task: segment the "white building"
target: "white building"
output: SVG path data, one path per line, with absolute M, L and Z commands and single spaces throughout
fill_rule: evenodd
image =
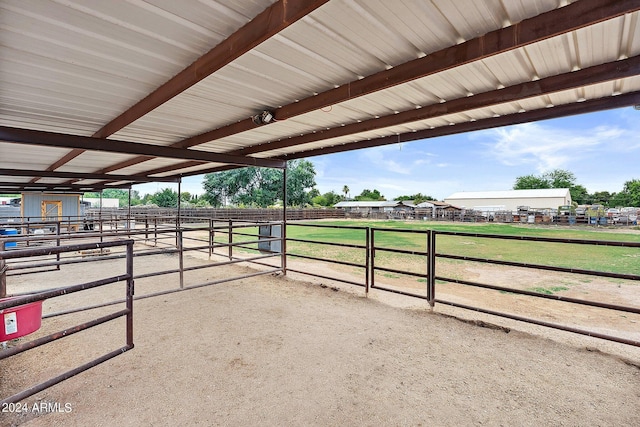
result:
M 115 198 L 102 198 L 102 207 L 109 208 L 119 208 L 119 199 Z M 82 200 L 90 203 L 90 207 L 94 207 L 95 208 L 100 207 L 100 203 L 101 199 L 99 198 L 90 198 L 84 197 Z
M 518 207 L 525 206 L 531 209 L 556 209 L 560 206 L 571 205 L 572 202 L 570 193 L 568 188 L 560 189 L 541 189 L 519 190 L 495 191 L 473 192 L 457 192 L 446 198 L 445 202 L 462 208 L 483 211 L 517 211 Z

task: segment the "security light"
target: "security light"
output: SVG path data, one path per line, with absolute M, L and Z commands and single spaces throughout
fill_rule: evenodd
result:
M 273 112 L 266 110 L 265 110 L 259 114 L 252 116 L 252 121 L 257 125 L 261 125 L 268 124 L 274 121 L 275 121 L 274 114 Z

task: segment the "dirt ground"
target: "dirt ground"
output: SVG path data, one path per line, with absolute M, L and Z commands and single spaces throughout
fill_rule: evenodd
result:
M 284 277 L 271 274 L 135 301 L 135 348 L 23 401 L 27 410 L 0 412 L 0 425 L 50 426 L 231 425 L 436 425 L 440 426 L 483 425 L 640 426 L 640 348 L 633 347 L 439 305 L 432 312 L 423 300 L 372 290 L 367 298 L 360 288 L 294 274 Z M 0 362 L 0 396 L 6 396 L 124 345 L 124 321 L 117 320 Z M 9 278 L 9 292 L 30 291 L 84 281 L 125 270 L 123 261 L 107 261 L 91 272 L 81 265 L 62 266 L 63 270 Z M 125 288 L 120 284 L 45 301 L 44 313 L 123 297 Z M 34 338 L 122 308 L 118 306 L 46 319 Z M 241 265 L 191 271 L 184 276 L 188 285 L 257 271 Z M 137 280 L 137 295 L 177 287 L 177 274 Z M 163 255 L 136 259 L 136 273 L 174 266 L 176 257 Z M 639 326 L 623 317 L 620 332 L 636 338 Z M 327 273 L 328 265 L 310 265 L 293 262 L 291 266 Z M 188 265 L 202 265 L 207 260 L 188 258 Z M 464 300 L 472 296 L 452 292 L 449 297 Z M 383 285 L 398 286 L 393 277 Z M 343 270 L 331 274 L 352 274 Z M 476 272 L 495 276 L 497 272 Z

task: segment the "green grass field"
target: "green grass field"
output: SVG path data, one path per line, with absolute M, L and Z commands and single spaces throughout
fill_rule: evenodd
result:
M 370 227 L 376 229 L 374 233 L 376 248 L 388 248 L 419 251 L 426 251 L 426 234 L 396 232 L 392 230 L 433 230 L 447 232 L 459 232 L 483 235 L 525 236 L 546 238 L 628 242 L 640 243 L 640 232 L 636 229 L 627 230 L 602 228 L 541 226 L 513 224 L 491 224 L 382 221 L 325 220 L 321 221 L 308 221 L 298 224 L 333 225 L 341 228 L 307 227 L 288 223 L 287 238 L 365 246 L 365 230 L 348 227 Z M 437 254 L 451 254 L 485 259 L 509 261 L 616 273 L 640 275 L 640 248 L 525 241 L 463 236 L 437 235 Z M 287 248 L 288 253 L 326 258 L 363 264 L 366 252 L 362 249 L 347 248 L 298 242 L 289 242 Z M 420 264 L 425 257 L 414 255 L 394 254 L 379 250 L 376 255 L 376 264 L 401 269 L 403 265 Z M 252 240 L 256 237 L 234 236 L 234 242 Z M 243 228 L 242 233 L 258 234 L 257 228 Z M 215 237 L 217 242 L 226 242 L 228 236 L 221 234 Z M 461 261 L 439 259 L 440 262 L 457 263 Z
M 495 239 L 476 237 L 438 235 L 436 252 L 488 259 L 512 261 L 599 271 L 640 275 L 640 248 L 599 246 Z M 581 227 L 567 228 L 506 224 L 460 224 L 424 222 L 375 221 L 317 221 L 304 224 L 333 225 L 344 227 L 367 227 L 396 230 L 428 230 L 469 233 L 603 241 L 640 242 L 640 234 L 635 230 L 624 231 Z M 315 228 L 299 226 L 290 223 L 286 234 L 290 238 L 360 245 L 365 245 L 365 230 L 344 228 Z M 364 251 L 359 249 L 340 248 L 295 242 L 289 242 L 288 252 L 327 257 L 355 262 L 364 262 Z M 407 250 L 426 251 L 426 235 L 375 230 L 375 247 L 395 248 Z M 381 262 L 393 266 L 412 256 L 389 254 L 381 251 Z

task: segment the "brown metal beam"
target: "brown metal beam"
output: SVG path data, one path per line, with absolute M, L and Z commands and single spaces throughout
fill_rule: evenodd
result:
M 99 191 L 105 189 L 127 189 L 131 187 L 131 183 L 116 185 L 107 185 L 103 183 L 94 185 L 58 184 L 22 183 L 4 183 L 0 178 L 0 192 L 6 193 L 10 193 L 18 191 L 53 191 L 62 192 L 69 191 L 82 193 L 86 192 Z
M 170 158 L 175 159 L 198 160 L 206 162 L 225 163 L 247 166 L 255 166 L 279 168 L 284 167 L 284 162 L 273 159 L 263 159 L 202 151 L 128 142 L 115 140 L 39 131 L 0 126 L 0 140 L 31 145 L 68 148 L 96 151 Z
M 146 97 L 107 124 L 92 136 L 104 138 L 113 134 L 184 91 L 278 33 L 326 3 L 329 0 L 278 0 L 229 37 L 194 62 Z
M 11 176 L 61 178 L 66 178 L 80 180 L 111 180 L 115 182 L 121 181 L 144 182 L 177 182 L 178 178 L 168 178 L 152 177 L 145 175 L 121 175 L 111 174 L 89 173 L 64 172 L 56 171 L 45 171 L 18 169 L 0 169 L 0 176 Z
M 321 6 L 329 0 L 278 0 L 226 39 L 206 53 L 158 88 L 97 131 L 92 136 L 98 138 L 105 138 L 117 132 L 171 99 L 262 43 Z M 56 169 L 83 153 L 83 149 L 74 149 L 47 169 L 51 171 Z
M 497 54 L 512 50 L 590 25 L 620 16 L 640 9 L 640 0 L 591 0 L 576 2 L 564 7 L 553 10 L 451 47 L 447 48 L 355 81 L 350 82 L 339 87 L 279 108 L 274 111 L 276 119 L 285 119 L 404 83 Z M 174 147 L 187 148 L 256 128 L 250 117 L 238 122 L 194 136 L 173 144 Z M 117 170 L 126 166 L 116 164 L 101 172 Z M 148 159 L 139 158 L 133 160 L 139 163 Z
M 617 79 L 635 76 L 640 74 L 640 55 L 627 59 L 595 66 L 576 71 L 549 77 L 536 81 L 521 83 L 504 88 L 427 106 L 360 122 L 280 140 L 228 152 L 228 154 L 245 155 L 296 146 L 304 144 L 413 122 L 441 116 L 504 103 L 522 100 L 533 97 L 582 87 Z
M 515 49 L 629 13 L 640 10 L 640 0 L 591 0 L 576 2 L 564 7 L 544 13 L 508 27 L 493 31 L 481 36 L 391 68 L 316 95 L 281 107 L 274 111 L 276 120 L 286 119 L 352 99 L 469 63 Z M 256 127 L 251 118 L 183 140 L 175 145 L 183 148 L 190 147 L 252 129 Z
M 291 154 L 285 157 L 288 160 L 310 157 L 379 146 L 413 141 L 468 132 L 543 120 L 637 105 L 640 104 L 640 90 L 626 94 L 589 100 L 582 102 L 563 105 L 514 114 L 445 126 L 429 129 L 348 143 L 301 152 Z M 197 174 L 217 171 L 214 169 Z
M 549 77 L 537 81 L 518 84 L 497 90 L 457 99 L 424 107 L 360 122 L 307 134 L 228 152 L 228 154 L 245 155 L 296 146 L 322 140 L 408 123 L 493 105 L 516 101 L 542 95 L 581 87 L 640 74 L 640 55 L 628 59 L 591 67 L 577 71 Z M 203 163 L 193 161 L 155 169 L 147 174 L 157 174 L 200 165 Z M 225 170 L 225 167 L 218 167 L 214 170 Z

